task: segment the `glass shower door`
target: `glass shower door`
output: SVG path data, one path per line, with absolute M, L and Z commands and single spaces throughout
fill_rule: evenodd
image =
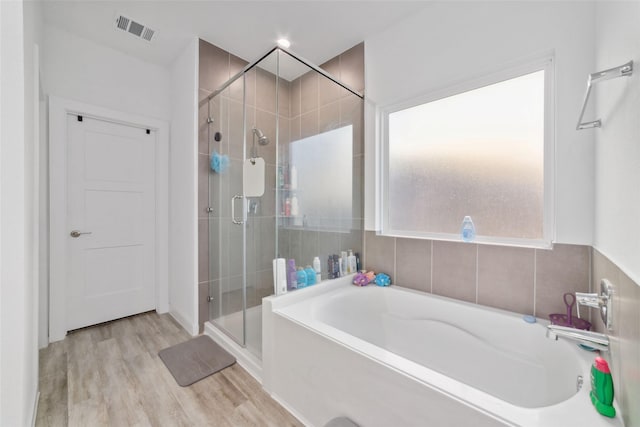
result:
M 209 205 L 212 209 L 210 217 L 210 296 L 210 316 L 213 323 L 228 334 L 240 345 L 245 346 L 246 269 L 246 201 L 242 195 L 242 169 L 245 156 L 245 113 L 243 104 L 245 93 L 245 77 L 241 76 L 209 102 L 210 116 L 213 120 L 209 127 L 209 148 L 212 155 L 212 163 L 209 178 Z

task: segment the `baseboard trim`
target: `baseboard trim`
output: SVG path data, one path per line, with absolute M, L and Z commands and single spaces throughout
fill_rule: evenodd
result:
M 170 310 L 169 313 L 191 336 L 196 336 L 198 335 L 198 331 L 197 326 L 194 331 L 194 326 L 180 313 L 174 310 Z
M 37 391 L 35 396 L 33 410 L 32 409 L 32 414 L 31 427 L 35 427 L 37 418 L 37 414 L 39 401 L 40 393 L 41 392 Z

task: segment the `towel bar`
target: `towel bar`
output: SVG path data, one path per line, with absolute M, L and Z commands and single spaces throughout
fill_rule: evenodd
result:
M 603 81 L 618 77 L 627 76 L 631 76 L 633 72 L 633 61 L 629 61 L 623 65 L 598 72 L 589 75 L 587 83 L 587 88 L 582 107 L 576 128 L 576 130 L 588 129 L 589 128 L 601 127 L 601 120 L 599 119 L 587 122 L 583 122 L 583 116 L 587 105 L 591 90 L 593 84 Z

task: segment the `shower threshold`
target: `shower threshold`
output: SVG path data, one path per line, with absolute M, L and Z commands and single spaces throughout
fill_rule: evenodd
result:
M 241 336 L 243 322 L 242 311 L 235 312 L 220 317 L 216 319 L 205 322 L 204 333 L 209 336 L 217 343 L 234 356 L 239 364 L 261 383 L 262 381 L 262 363 L 261 359 L 262 351 L 262 305 L 258 305 L 247 309 L 246 314 L 247 325 L 259 325 L 258 328 L 247 328 L 246 346 L 244 347 L 231 338 L 229 334 L 236 336 Z

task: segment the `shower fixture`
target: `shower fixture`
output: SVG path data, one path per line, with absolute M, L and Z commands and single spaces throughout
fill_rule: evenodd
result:
M 269 143 L 269 139 L 268 138 L 261 130 L 257 128 L 253 128 L 253 131 L 254 135 L 258 137 L 258 143 L 261 145 L 266 145 Z
M 253 142 L 251 150 L 251 159 L 255 159 L 257 156 L 256 142 L 256 138 L 257 136 L 258 140 L 259 145 L 266 145 L 270 142 L 268 138 L 261 130 L 257 128 L 253 128 L 252 131 Z

